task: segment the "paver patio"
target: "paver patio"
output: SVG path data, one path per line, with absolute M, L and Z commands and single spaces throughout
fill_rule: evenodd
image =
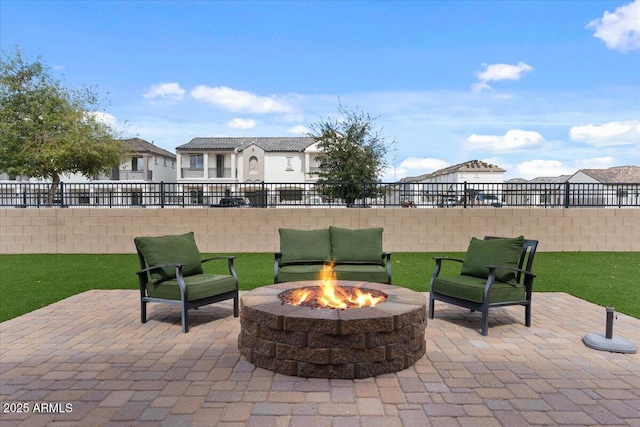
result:
M 0 423 L 3 427 L 48 425 L 65 426 L 141 425 L 148 426 L 385 426 L 450 426 L 601 425 L 640 426 L 640 355 L 603 352 L 587 348 L 580 339 L 588 332 L 605 333 L 605 309 L 563 293 L 534 293 L 532 328 L 524 327 L 522 307 L 510 307 L 493 310 L 488 338 L 479 335 L 480 314 L 442 303 L 436 303 L 436 320 L 429 320 L 426 332 L 427 354 L 412 367 L 396 373 L 360 380 L 333 380 L 290 377 L 255 368 L 240 355 L 236 345 L 240 321 L 232 316 L 231 302 L 220 303 L 193 311 L 189 334 L 182 334 L 178 308 L 155 304 L 149 305 L 149 323 L 140 324 L 138 290 L 89 291 L 0 324 Z M 614 325 L 614 333 L 640 345 L 640 320 L 619 313 Z M 40 403 L 48 403 L 57 413 L 34 413 Z M 14 404 L 29 404 L 29 413 L 16 413 Z

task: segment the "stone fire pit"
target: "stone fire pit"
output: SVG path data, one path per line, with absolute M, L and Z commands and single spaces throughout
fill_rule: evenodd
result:
M 387 300 L 373 307 L 338 309 L 301 307 L 283 303 L 278 295 L 292 289 L 320 285 L 320 281 L 282 283 L 263 287 L 244 293 L 241 297 L 241 332 L 238 338 L 238 346 L 241 354 L 251 363 L 259 367 L 290 376 L 351 379 L 368 377 L 399 371 L 410 367 L 425 354 L 426 300 L 424 295 L 405 288 L 376 283 L 337 281 L 337 286 L 362 288 L 381 292 L 387 295 Z

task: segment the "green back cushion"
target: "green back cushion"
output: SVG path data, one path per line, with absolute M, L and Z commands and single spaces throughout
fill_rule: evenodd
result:
M 359 229 L 355 230 L 335 227 L 331 226 L 329 230 L 331 234 L 331 249 L 333 259 L 338 263 L 342 262 L 366 264 L 371 264 L 373 263 L 382 264 L 382 240 L 383 228 L 375 228 Z
M 307 230 L 302 230 L 284 229 L 279 229 L 280 238 L 281 264 L 300 263 L 307 263 L 330 262 L 331 258 L 331 246 L 329 229 Z
M 519 259 L 523 249 L 524 241 L 524 237 L 520 236 L 516 238 L 506 238 L 486 240 L 481 240 L 474 238 L 471 239 L 462 267 L 461 274 L 482 278 L 488 278 L 488 272 L 487 265 L 502 265 L 514 267 L 518 267 Z M 516 274 L 512 271 L 503 269 L 496 269 L 496 280 L 507 283 L 515 283 Z
M 193 231 L 182 235 L 174 235 L 155 237 L 136 237 L 134 240 L 137 250 L 141 253 L 149 267 L 170 263 L 182 263 L 186 264 L 183 268 L 183 275 L 186 276 L 203 273 L 201 262 L 201 257 L 195 241 Z M 151 271 L 152 284 L 156 284 L 166 280 L 174 279 L 176 276 L 176 271 L 175 267 L 167 267 Z

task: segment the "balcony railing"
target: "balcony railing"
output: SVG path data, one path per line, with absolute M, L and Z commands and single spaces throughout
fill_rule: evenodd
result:
M 107 180 L 120 181 L 141 181 L 145 180 L 145 174 L 143 170 L 134 170 L 114 169 L 107 175 L 98 175 L 94 176 L 94 180 L 101 181 Z M 149 181 L 153 179 L 153 171 L 148 170 L 146 176 L 146 180 Z
M 201 178 L 205 178 L 205 173 L 204 169 L 194 168 L 181 168 L 181 178 L 184 179 Z M 207 170 L 209 179 L 222 178 L 231 178 L 231 168 L 208 168 Z
M 191 182 L 185 183 L 118 182 L 66 183 L 58 184 L 52 205 L 48 201 L 49 183 L 0 182 L 0 207 L 44 207 L 48 206 L 85 207 L 216 207 L 222 197 L 247 197 L 252 206 L 269 208 L 334 207 L 350 207 L 467 208 L 581 208 L 594 207 L 617 208 L 640 208 L 640 183 L 631 183 L 610 185 L 567 183 L 556 184 L 500 183 L 473 184 L 467 183 L 451 184 L 383 183 L 330 183 L 321 185 L 317 183 L 214 183 Z

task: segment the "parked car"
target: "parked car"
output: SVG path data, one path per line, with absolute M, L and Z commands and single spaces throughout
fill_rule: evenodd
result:
M 246 207 L 252 207 L 252 205 L 248 198 L 244 197 L 222 197 L 217 205 L 209 205 L 212 207 L 235 207 L 239 208 Z
M 493 206 L 494 207 L 502 207 L 506 206 L 498 197 L 497 195 L 491 194 L 485 194 L 479 193 L 474 198 L 476 204 Z
M 453 207 L 458 205 L 458 201 L 457 197 L 453 196 L 443 196 L 439 204 L 439 207 Z

